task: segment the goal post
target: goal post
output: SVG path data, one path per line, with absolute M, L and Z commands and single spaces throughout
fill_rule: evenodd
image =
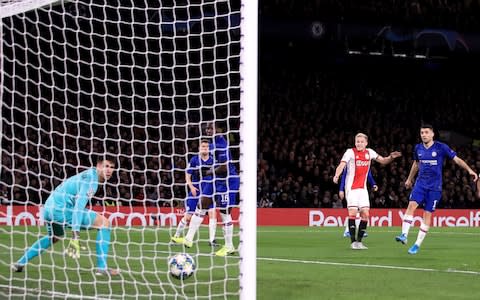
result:
M 258 67 L 258 1 L 244 1 L 242 5 L 241 40 L 241 62 L 240 69 L 242 94 L 241 95 L 241 121 L 240 134 L 242 138 L 241 148 L 242 152 L 240 159 L 240 164 L 242 167 L 242 178 L 241 193 L 243 200 L 243 205 L 240 206 L 241 215 L 240 220 L 243 224 L 240 234 L 241 245 L 240 249 L 240 253 L 242 257 L 240 268 L 241 283 L 241 299 L 256 299 L 256 232 L 257 184 L 256 180 L 247 180 L 247 178 L 257 178 L 257 125 L 258 91 L 257 87 Z
M 40 295 L 53 298 L 114 299 L 256 299 L 256 216 L 258 8 L 258 0 L 202 0 L 128 1 L 87 0 L 73 1 L 23 0 L 0 0 L 0 149 L 0 298 L 28 298 Z M 222 137 L 227 141 L 232 165 L 240 176 L 240 189 L 232 215 L 234 227 L 233 238 L 237 253 L 224 257 L 215 255 L 216 249 L 209 246 L 209 219 L 205 218 L 191 248 L 171 244 L 171 238 L 184 213 L 184 202 L 188 192 L 184 176 L 189 160 L 198 153 L 200 140 L 205 137 L 205 125 L 212 122 L 220 124 Z M 107 153 L 116 156 L 116 170 L 110 182 L 101 184 L 87 207 L 108 218 L 111 224 L 111 238 L 108 266 L 122 270 L 119 276 L 109 278 L 96 276 L 96 229 L 81 230 L 81 257 L 76 261 L 63 254 L 71 238 L 70 228 L 66 228 L 64 238 L 30 260 L 20 274 L 10 268 L 37 240 L 47 234 L 42 207 L 50 193 L 66 179 L 93 166 L 95 157 Z M 168 259 L 184 251 L 193 257 L 196 267 L 194 275 L 182 281 L 169 275 Z M 224 243 L 223 224 L 218 212 L 217 242 Z

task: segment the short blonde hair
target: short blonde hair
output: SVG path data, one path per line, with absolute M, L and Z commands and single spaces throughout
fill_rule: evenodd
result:
M 368 143 L 368 136 L 366 134 L 362 133 L 357 133 L 355 137 L 355 141 L 358 137 L 362 137 L 365 138 Z

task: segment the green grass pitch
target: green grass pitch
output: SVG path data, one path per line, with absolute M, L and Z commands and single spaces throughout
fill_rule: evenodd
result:
M 477 287 L 480 279 L 480 228 L 431 228 L 419 253 L 414 256 L 407 254 L 408 247 L 395 242 L 394 237 L 400 228 L 369 228 L 369 237 L 364 240 L 369 250 L 357 251 L 349 250 L 349 240 L 342 237 L 343 228 L 308 227 L 259 227 L 257 238 L 257 299 L 476 299 L 480 299 L 480 291 Z M 112 236 L 113 243 L 110 264 L 123 270 L 121 276 L 113 279 L 93 276 L 92 269 L 95 261 L 94 248 L 95 231 L 85 232 L 81 236 L 88 236 L 89 242 L 83 244 L 89 249 L 82 251 L 82 258 L 77 262 L 61 254 L 65 246 L 60 242 L 54 246 L 54 251 L 48 251 L 39 258 L 34 259 L 24 272 L 12 274 L 7 265 L 22 254 L 21 250 L 34 241 L 40 232 L 37 228 L 15 227 L 15 233 L 4 232 L 9 228 L 4 226 L 0 231 L 0 294 L 15 298 L 37 299 L 39 294 L 46 298 L 123 299 L 238 299 L 239 256 L 223 258 L 215 257 L 210 247 L 203 241 L 185 252 L 193 254 L 198 266 L 195 276 L 182 282 L 167 275 L 167 257 L 183 250 L 181 246 L 168 246 L 169 229 L 118 228 L 114 230 Z M 418 232 L 412 228 L 408 245 L 413 243 Z M 201 233 L 202 238 L 208 235 L 205 227 Z

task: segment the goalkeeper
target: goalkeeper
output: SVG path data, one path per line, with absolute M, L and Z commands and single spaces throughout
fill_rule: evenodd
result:
M 98 229 L 96 240 L 97 267 L 96 275 L 118 275 L 120 271 L 107 268 L 107 262 L 110 240 L 110 226 L 109 221 L 106 217 L 86 208 L 89 199 L 96 193 L 99 183 L 103 183 L 111 178 L 115 165 L 115 159 L 111 157 L 98 157 L 96 166 L 82 172 L 65 180 L 61 185 L 56 188 L 48 198 L 44 206 L 43 216 L 47 227 L 48 235 L 41 238 L 30 247 L 25 253 L 16 263 L 12 265 L 12 270 L 16 272 L 22 272 L 26 264 L 32 259 L 39 255 L 47 249 L 54 243 L 58 242 L 64 235 L 64 230 L 66 226 L 71 227 L 72 231 L 72 237 L 65 253 L 73 258 L 80 258 L 80 247 L 79 243 L 80 233 L 80 228 L 88 229 L 92 227 Z

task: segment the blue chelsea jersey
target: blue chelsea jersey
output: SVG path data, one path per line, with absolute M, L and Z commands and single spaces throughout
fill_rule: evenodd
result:
M 200 155 L 195 155 L 190 159 L 189 164 L 186 171 L 188 174 L 192 175 L 192 183 L 196 183 L 200 182 L 201 179 L 205 180 L 211 180 L 213 179 L 213 175 L 205 176 L 201 178 L 201 171 L 202 167 L 212 168 L 214 165 L 214 160 L 212 155 L 209 155 L 208 159 L 204 160 L 202 159 Z
M 218 135 L 214 137 L 214 143 L 210 143 L 210 150 L 214 156 L 215 158 L 215 162 L 218 164 L 224 163 L 228 162 L 228 174 L 227 176 L 237 175 L 236 166 L 232 163 L 232 159 L 231 154 L 228 148 L 228 144 L 226 139 L 222 136 Z
M 446 158 L 452 159 L 456 156 L 456 152 L 452 150 L 449 146 L 443 143 L 435 141 L 430 148 L 426 148 L 423 143 L 417 144 L 414 149 L 413 155 L 413 159 L 418 162 L 419 171 L 415 185 L 420 185 L 427 189 L 438 191 L 442 191 L 442 184 L 443 164 Z

